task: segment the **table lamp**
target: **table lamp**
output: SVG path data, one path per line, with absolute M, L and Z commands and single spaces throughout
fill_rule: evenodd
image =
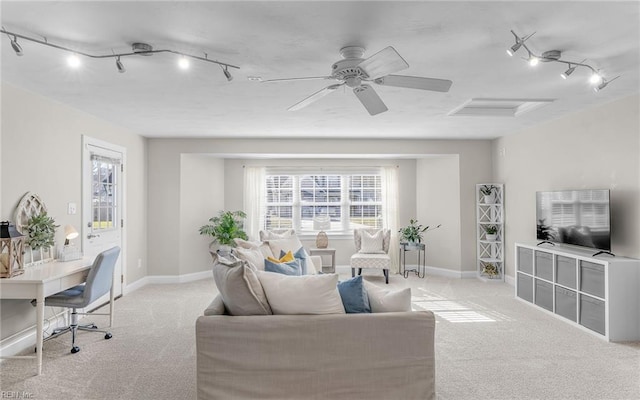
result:
M 65 246 L 70 245 L 70 240 L 77 238 L 79 234 L 75 228 L 71 225 L 66 225 L 65 228 L 65 240 L 64 244 Z

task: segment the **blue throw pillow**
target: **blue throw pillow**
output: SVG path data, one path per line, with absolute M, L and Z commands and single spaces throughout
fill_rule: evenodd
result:
M 337 285 L 346 313 L 371 313 L 371 310 L 367 292 L 361 275 L 355 277 L 338 283 Z
M 307 273 L 307 254 L 303 247 L 302 247 L 293 253 L 294 258 L 298 261 L 301 271 L 301 275 L 306 275 Z M 280 253 L 280 258 L 282 258 L 286 253 L 283 249 Z
M 283 274 L 288 275 L 301 275 L 301 270 L 300 263 L 296 260 L 290 262 L 282 263 L 275 263 L 265 258 L 265 271 L 270 272 L 274 272 Z

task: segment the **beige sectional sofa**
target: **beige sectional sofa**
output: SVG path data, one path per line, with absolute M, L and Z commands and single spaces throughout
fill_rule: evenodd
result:
M 224 399 L 406 399 L 435 399 L 434 333 L 435 323 L 433 313 L 427 311 L 356 314 L 233 316 L 227 314 L 219 296 L 196 322 L 197 368 L 197 391 L 199 400 Z

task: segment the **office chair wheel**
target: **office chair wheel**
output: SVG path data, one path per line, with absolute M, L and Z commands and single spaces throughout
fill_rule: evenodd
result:
M 110 339 L 112 338 L 112 334 L 110 333 L 106 333 L 104 338 L 106 339 Z
M 80 350 L 81 349 L 77 346 L 73 346 L 71 350 L 71 353 L 74 354 L 79 352 Z

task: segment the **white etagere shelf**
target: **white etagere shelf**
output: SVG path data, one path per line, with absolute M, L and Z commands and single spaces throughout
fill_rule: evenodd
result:
M 479 279 L 490 281 L 504 281 L 504 185 L 497 183 L 483 183 L 476 185 L 476 214 L 477 260 L 477 275 Z M 486 196 L 483 193 L 483 188 L 492 188 L 491 195 Z M 496 231 L 494 235 L 487 233 L 488 227 L 494 227 Z

